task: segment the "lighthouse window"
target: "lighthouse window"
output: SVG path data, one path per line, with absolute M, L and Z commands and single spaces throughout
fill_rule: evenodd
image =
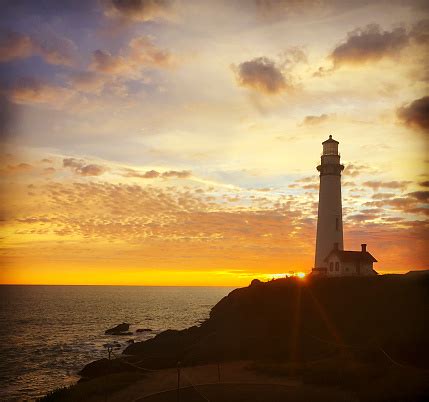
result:
M 333 262 L 330 262 L 330 271 L 333 271 L 333 266 L 334 266 Z
M 339 262 L 336 262 L 335 265 L 335 271 L 339 271 Z
M 323 154 L 326 155 L 338 155 L 338 147 L 336 143 L 325 143 L 323 147 Z
M 339 228 L 339 220 L 340 219 L 336 218 L 336 229 L 338 232 Z

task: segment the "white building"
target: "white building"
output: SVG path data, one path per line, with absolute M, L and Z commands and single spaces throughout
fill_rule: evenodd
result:
M 343 251 L 343 232 L 341 186 L 341 173 L 345 168 L 340 162 L 340 155 L 338 151 L 338 146 L 339 142 L 333 139 L 330 135 L 328 140 L 323 142 L 323 152 L 321 156 L 321 164 L 316 168 L 320 173 L 319 200 L 316 243 L 315 264 L 311 274 L 316 275 L 338 276 L 355 275 L 372 275 L 377 273 L 373 270 L 373 263 L 378 261 L 366 250 L 366 244 L 362 244 L 362 251 Z
M 328 276 L 361 276 L 376 275 L 377 273 L 373 268 L 373 263 L 378 261 L 366 250 L 366 244 L 361 244 L 361 251 L 347 251 L 338 249 L 337 244 L 325 259 L 326 266 L 326 270 L 324 273 Z

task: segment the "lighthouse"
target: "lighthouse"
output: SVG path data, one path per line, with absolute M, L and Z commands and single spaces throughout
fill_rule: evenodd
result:
M 338 152 L 338 146 L 339 142 L 333 139 L 330 135 L 328 140 L 323 142 L 323 152 L 321 156 L 321 164 L 316 168 L 320 173 L 319 197 L 317 230 L 315 260 L 315 264 L 312 271 L 313 275 L 333 277 L 344 276 L 362 276 L 377 275 L 377 273 L 373 268 L 373 263 L 377 261 L 372 254 L 367 251 L 367 243 L 362 243 L 360 251 L 344 251 L 343 242 L 342 203 L 341 194 L 341 173 L 345 168 L 340 162 L 340 156 Z
M 326 271 L 327 268 L 325 259 L 335 246 L 338 250 L 343 250 L 343 233 L 342 210 L 341 185 L 341 173 L 345 167 L 340 162 L 340 155 L 338 152 L 338 146 L 339 142 L 333 139 L 331 134 L 328 139 L 322 143 L 323 147 L 323 152 L 321 156 L 321 162 L 317 169 L 320 173 L 319 200 L 315 259 L 314 272 Z

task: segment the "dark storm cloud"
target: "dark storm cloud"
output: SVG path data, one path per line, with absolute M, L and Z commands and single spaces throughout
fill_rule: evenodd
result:
M 429 96 L 425 96 L 425 97 L 415 100 L 406 106 L 400 107 L 397 111 L 397 115 L 400 120 L 406 125 L 410 127 L 421 129 L 427 131 L 429 130 Z
M 245 87 L 253 89 L 266 94 L 277 94 L 283 91 L 289 87 L 285 76 L 282 72 L 279 66 L 276 65 L 274 61 L 266 57 L 260 57 L 242 63 L 237 66 L 232 66 L 236 74 L 236 79 L 239 85 Z

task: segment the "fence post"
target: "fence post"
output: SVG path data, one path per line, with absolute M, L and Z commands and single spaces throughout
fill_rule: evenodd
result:
M 180 402 L 180 370 L 181 369 L 180 364 L 181 364 L 179 360 L 177 363 L 177 402 Z

